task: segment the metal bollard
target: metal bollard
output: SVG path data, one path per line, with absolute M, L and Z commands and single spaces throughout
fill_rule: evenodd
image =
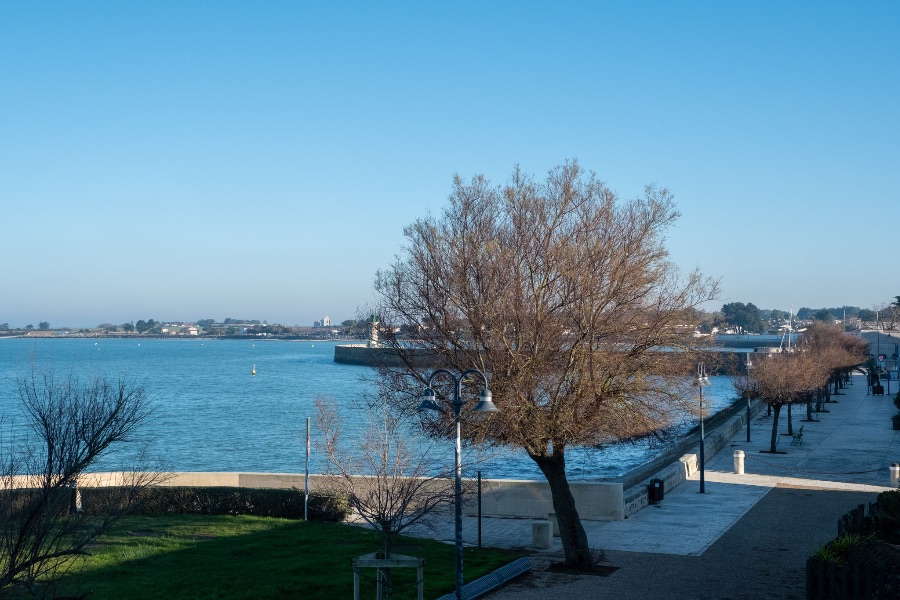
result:
M 891 487 L 897 488 L 900 481 L 900 464 L 896 463 L 892 463 L 890 467 L 890 483 Z
M 734 457 L 734 473 L 740 475 L 744 474 L 744 462 L 745 454 L 743 450 L 735 450 L 733 455 Z

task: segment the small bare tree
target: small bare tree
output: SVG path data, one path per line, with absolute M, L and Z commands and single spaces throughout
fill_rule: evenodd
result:
M 409 437 L 404 428 L 403 419 L 391 413 L 386 405 L 382 405 L 380 419 L 371 419 L 357 450 L 352 452 L 341 447 L 342 428 L 340 415 L 333 405 L 320 398 L 316 401 L 317 410 L 316 425 L 324 434 L 323 450 L 337 473 L 326 485 L 332 490 L 346 494 L 352 507 L 359 517 L 379 533 L 383 543 L 384 558 L 390 558 L 397 537 L 405 530 L 422 522 L 433 512 L 451 504 L 454 499 L 454 492 L 445 473 L 435 473 L 433 465 L 438 461 L 429 460 L 427 449 L 413 449 L 405 442 Z M 392 594 L 389 571 L 386 571 L 386 592 L 389 599 Z
M 806 353 L 795 352 L 771 355 L 765 359 L 757 362 L 748 376 L 735 382 L 735 387 L 747 397 L 760 399 L 772 408 L 773 417 L 769 453 L 777 453 L 778 425 L 780 412 L 783 406 L 807 401 L 812 394 L 827 381 L 827 372 Z
M 116 494 L 105 497 L 108 505 L 89 513 L 78 510 L 76 490 L 78 479 L 97 466 L 97 462 L 134 440 L 134 435 L 150 416 L 148 398 L 145 389 L 122 380 L 116 384 L 100 377 L 84 383 L 73 376 L 58 380 L 50 374 L 41 377 L 35 375 L 18 381 L 18 390 L 23 406 L 27 427 L 20 429 L 21 434 L 0 449 L 0 593 L 15 587 L 26 588 L 35 598 L 55 595 L 55 582 L 77 565 L 91 543 L 108 529 L 135 501 L 140 491 L 163 478 L 153 470 L 137 469 L 120 472 Z
M 357 452 L 350 452 L 341 447 L 342 426 L 340 415 L 333 405 L 321 399 L 316 401 L 317 409 L 316 425 L 324 434 L 323 450 L 336 471 L 337 476 L 330 484 L 337 490 L 346 493 L 355 512 L 382 536 L 385 557 L 389 557 L 396 538 L 404 530 L 423 521 L 430 513 L 453 502 L 453 491 L 447 480 L 448 473 L 434 473 L 434 465 L 437 461 L 429 460 L 427 451 L 415 453 L 405 441 L 408 437 L 402 429 L 401 419 L 384 409 L 380 424 L 373 419 L 365 431 Z
M 816 322 L 808 326 L 802 335 L 799 346 L 800 350 L 808 352 L 829 371 L 829 380 L 833 387 L 833 392 L 838 393 L 842 381 L 854 369 L 864 363 L 869 351 L 869 344 L 860 337 L 844 332 L 841 325 Z M 830 387 L 826 385 L 824 392 L 830 396 Z

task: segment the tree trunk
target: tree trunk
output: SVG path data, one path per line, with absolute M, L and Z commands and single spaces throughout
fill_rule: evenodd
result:
M 587 536 L 578 514 L 565 472 L 565 461 L 564 450 L 554 449 L 553 453 L 548 456 L 530 455 L 544 475 L 550 486 L 554 510 L 558 521 L 561 541 L 563 547 L 566 567 L 587 569 L 595 563 L 591 554 Z
M 770 453 L 777 453 L 778 425 L 778 421 L 779 415 L 782 405 L 780 404 L 774 404 L 771 438 Z
M 380 574 L 382 582 L 382 591 L 386 600 L 393 600 L 393 592 L 390 568 L 381 568 L 377 570 Z M 394 535 L 390 525 L 385 525 L 382 529 L 382 533 L 384 544 L 384 558 L 389 559 L 391 558 Z
M 788 411 L 787 412 L 788 418 L 787 435 L 793 435 L 792 418 L 792 404 L 788 404 L 787 407 Z
M 813 421 L 813 414 L 812 399 L 809 399 L 806 403 L 806 420 L 809 421 Z

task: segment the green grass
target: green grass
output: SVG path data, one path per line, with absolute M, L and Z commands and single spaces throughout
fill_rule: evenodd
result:
M 122 520 L 110 534 L 98 540 L 82 569 L 62 580 L 59 591 L 64 595 L 88 594 L 90 600 L 119 599 L 222 599 L 293 598 L 335 600 L 354 597 L 351 558 L 381 550 L 380 540 L 372 531 L 349 525 L 252 517 L 202 516 L 179 515 L 160 517 L 132 517 Z M 415 538 L 402 538 L 393 552 L 425 558 L 425 598 L 435 598 L 454 589 L 454 549 L 452 545 Z M 464 562 L 467 582 L 514 560 L 518 555 L 503 550 L 466 548 Z M 396 569 L 391 572 L 398 598 L 414 598 L 414 569 Z M 364 598 L 374 598 L 374 569 L 363 572 Z

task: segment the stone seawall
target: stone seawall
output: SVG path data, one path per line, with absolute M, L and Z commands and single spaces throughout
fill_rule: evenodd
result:
M 482 479 L 482 515 L 490 517 L 500 517 L 545 519 L 554 512 L 549 486 L 545 481 L 507 480 Z M 306 477 L 302 474 L 246 473 L 234 472 L 180 472 L 170 474 L 162 486 L 230 487 L 304 489 Z M 571 483 L 571 490 L 582 518 L 589 520 L 622 520 L 625 516 L 623 512 L 623 489 L 621 483 Z M 82 476 L 79 480 L 79 487 L 100 487 L 120 484 L 124 479 L 120 473 L 98 473 Z M 474 491 L 476 487 L 474 480 L 467 479 L 464 486 L 468 491 L 463 510 L 469 514 L 477 514 L 477 503 Z M 334 489 L 330 481 L 334 476 L 310 474 L 310 491 Z M 373 478 L 358 476 L 354 485 L 366 486 Z M 452 486 L 452 479 L 439 479 L 432 482 L 436 486 Z
M 401 367 L 407 364 L 396 349 L 384 347 L 370 347 L 364 344 L 349 344 L 347 345 L 336 345 L 334 352 L 334 362 L 342 364 L 376 367 Z M 433 352 L 421 349 L 410 349 L 403 352 L 415 367 L 432 367 L 437 365 L 440 357 Z
M 388 347 L 370 347 L 366 344 L 341 344 L 334 347 L 334 363 L 376 367 L 401 367 L 406 365 L 398 350 Z M 744 372 L 747 352 L 722 351 L 712 353 L 709 362 L 711 373 L 726 375 L 731 375 Z M 422 349 L 407 349 L 402 351 L 415 367 L 431 368 L 440 366 L 441 357 L 432 350 Z

